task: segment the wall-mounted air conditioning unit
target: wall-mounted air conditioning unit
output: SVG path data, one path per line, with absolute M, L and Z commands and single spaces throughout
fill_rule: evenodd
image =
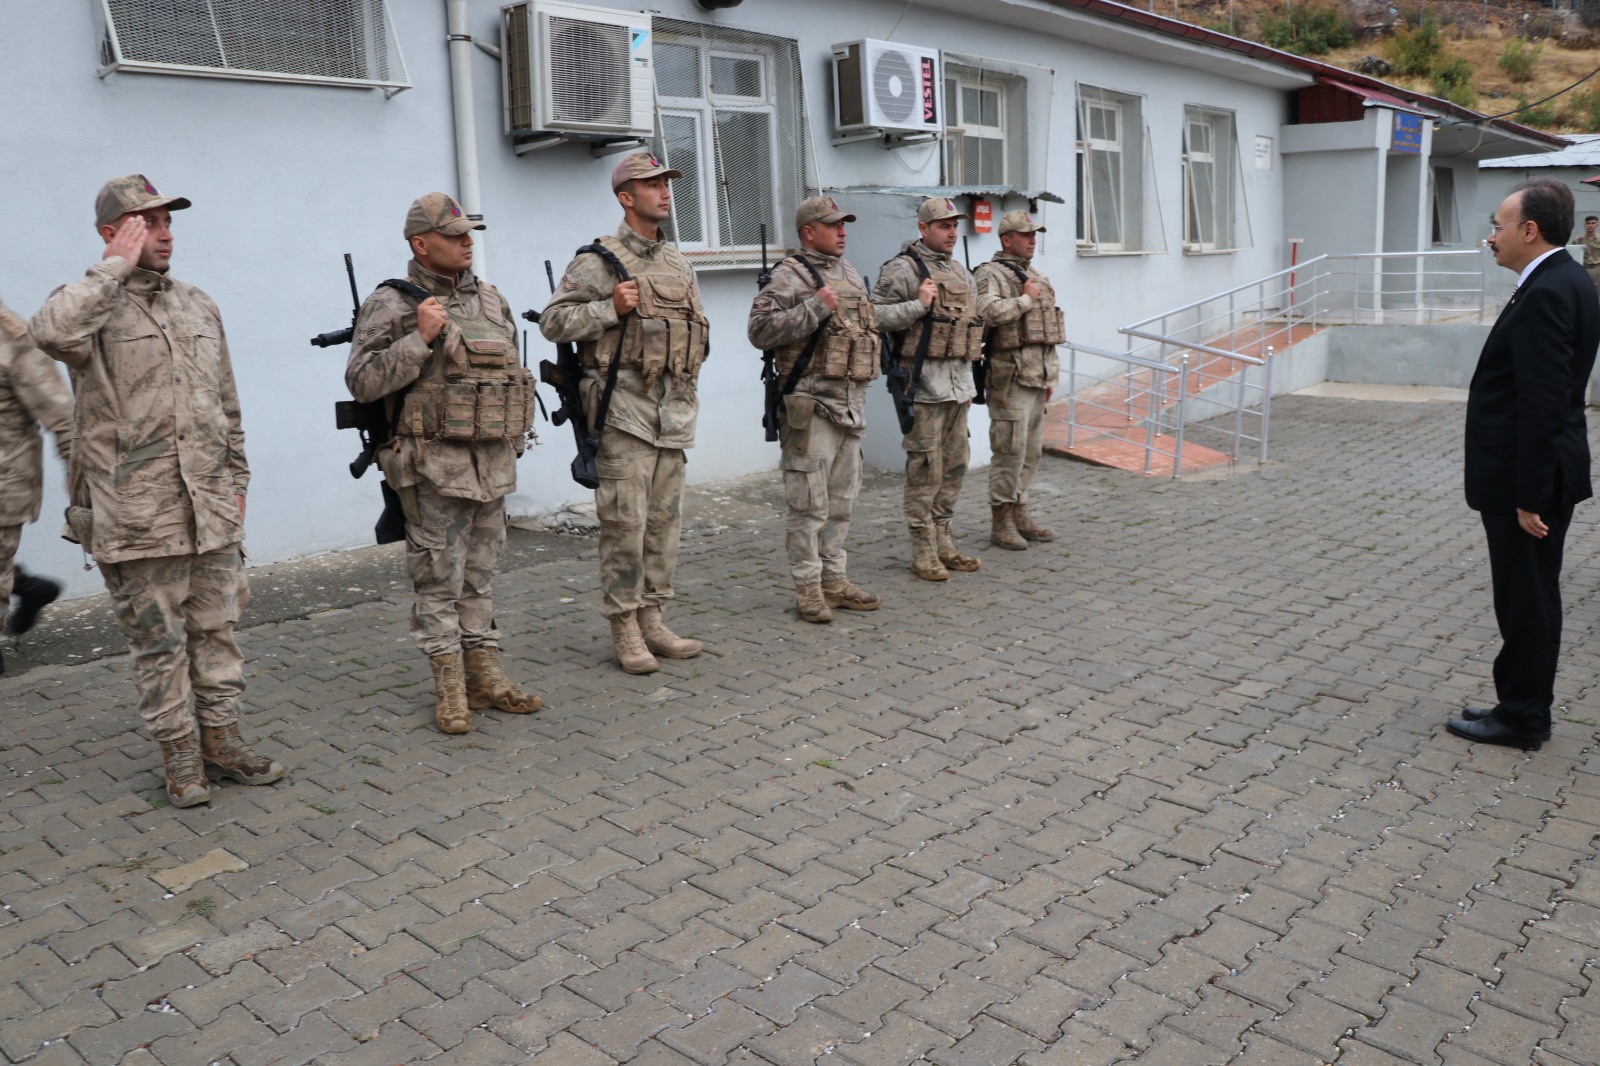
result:
M 633 141 L 652 136 L 654 128 L 654 86 L 651 15 L 548 0 L 529 0 L 502 6 L 502 60 L 505 131 L 519 141 L 557 143 L 562 140 Z
M 835 129 L 841 136 L 882 134 L 935 136 L 943 132 L 944 124 L 940 52 L 935 49 L 874 40 L 861 40 L 833 45 Z

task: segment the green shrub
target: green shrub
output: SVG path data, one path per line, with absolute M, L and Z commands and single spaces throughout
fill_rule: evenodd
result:
M 1559 124 L 1561 116 L 1554 101 L 1547 101 L 1530 108 L 1528 99 L 1524 94 L 1518 97 L 1519 110 L 1508 117 L 1512 120 L 1526 125 L 1542 127 L 1553 127 Z
M 1499 68 L 1514 83 L 1525 83 L 1532 78 L 1536 62 L 1542 51 L 1543 44 L 1531 45 L 1519 37 L 1512 37 L 1506 41 L 1503 51 L 1498 61 Z
M 1465 59 L 1459 57 L 1436 63 L 1433 75 L 1433 90 L 1435 95 L 1464 107 L 1476 107 L 1478 96 L 1471 83 L 1473 74 L 1471 64 Z
M 1423 15 L 1419 22 L 1398 28 L 1388 43 L 1388 52 L 1396 73 L 1403 76 L 1428 76 L 1432 74 L 1434 66 L 1443 56 L 1443 46 L 1439 24 L 1433 15 Z
M 1269 46 L 1302 55 L 1324 54 L 1336 48 L 1346 47 L 1354 42 L 1354 36 L 1347 16 L 1333 7 L 1323 6 L 1290 7 L 1282 16 L 1264 18 L 1258 24 L 1257 31 L 1261 41 Z
M 1573 123 L 1587 130 L 1600 130 L 1600 88 L 1573 95 L 1570 101 L 1570 105 Z

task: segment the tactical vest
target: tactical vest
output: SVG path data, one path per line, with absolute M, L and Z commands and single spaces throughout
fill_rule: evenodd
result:
M 614 253 L 638 285 L 640 299 L 625 334 L 620 324 L 605 331 L 597 340 L 579 342 L 579 353 L 585 366 L 606 374 L 614 357 L 620 356 L 621 366 L 638 371 L 651 385 L 664 373 L 695 382 L 708 350 L 708 321 L 701 306 L 691 270 L 685 264 L 681 269 L 665 256 L 649 260 L 637 256 L 616 237 L 601 237 L 596 242 Z M 622 350 L 618 353 L 618 337 L 623 337 Z
M 1042 275 L 1032 275 L 1011 262 L 993 260 L 999 265 L 1008 269 L 1017 276 L 1019 287 L 1031 278 L 1039 287 L 1040 293 L 1026 313 L 1018 320 L 994 327 L 989 331 L 989 344 L 991 351 L 998 355 L 1033 346 L 1054 346 L 1065 343 L 1064 315 L 1055 302 L 1053 287 Z
M 496 289 L 480 280 L 479 315 L 470 318 L 454 308 L 449 311 L 449 322 L 434 343 L 432 356 L 406 393 L 394 431 L 397 436 L 460 441 L 513 440 L 524 437 L 534 424 L 534 381 L 530 372 L 518 364 L 512 325 L 504 318 Z
M 839 298 L 839 307 L 823 322 L 821 335 L 817 338 L 806 373 L 822 379 L 869 382 L 878 377 L 880 344 L 876 330 L 875 310 L 865 289 L 851 285 L 848 281 L 827 282 L 809 261 L 798 255 L 789 260 L 795 268 L 809 275 L 819 288 L 831 283 Z M 809 338 L 774 349 L 778 373 L 785 377 L 791 372 L 800 356 L 813 341 Z
M 900 253 L 911 260 L 920 277 L 931 278 L 938 287 L 938 296 L 933 305 L 931 325 L 920 318 L 898 337 L 898 351 L 903 358 L 913 358 L 921 331 L 925 327 L 930 330 L 926 359 L 960 359 L 976 361 L 982 358 L 983 319 L 976 313 L 976 297 L 971 280 L 956 269 L 952 259 L 925 259 L 914 251 Z

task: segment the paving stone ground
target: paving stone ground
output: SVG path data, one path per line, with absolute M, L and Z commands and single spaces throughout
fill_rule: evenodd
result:
M 910 577 L 894 477 L 872 481 L 852 539 L 854 578 L 886 596 L 885 609 L 813 627 L 796 621 L 784 576 L 780 515 L 770 510 L 685 539 L 674 622 L 709 651 L 644 678 L 615 670 L 595 602 L 592 554 L 512 569 L 496 587 L 512 674 L 535 684 L 550 706 L 532 719 L 493 715 L 460 739 L 432 731 L 427 664 L 408 642 L 403 595 L 247 630 L 249 733 L 295 769 L 275 788 L 221 787 L 209 808 L 162 807 L 156 748 L 134 728 L 131 675 L 123 659 L 41 667 L 0 681 L 7 730 L 0 742 L 0 1055 L 27 1063 L 546 1063 L 557 1066 L 1004 1064 L 1589 1064 L 1600 1045 L 1600 889 L 1592 847 L 1600 828 L 1596 705 L 1600 506 L 1581 508 L 1569 542 L 1567 630 L 1554 741 L 1533 755 L 1465 744 L 1442 729 L 1451 709 L 1487 698 L 1494 635 L 1481 531 L 1460 501 L 1460 406 L 1290 397 L 1274 403 L 1273 465 L 1224 479 L 1166 483 L 1047 458 L 1035 508 L 1061 534 L 1054 544 L 1015 554 L 987 547 L 982 472 L 969 481 L 958 523 L 985 569 L 935 586 Z

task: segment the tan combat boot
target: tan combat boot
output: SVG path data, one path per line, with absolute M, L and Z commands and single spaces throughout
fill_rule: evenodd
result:
M 798 614 L 804 620 L 811 623 L 827 623 L 832 621 L 833 615 L 829 605 L 825 601 L 820 584 L 811 584 L 807 585 L 796 585 L 796 598 Z
M 664 625 L 661 605 L 645 605 L 638 610 L 638 624 L 647 648 L 656 655 L 674 659 L 692 658 L 700 654 L 703 649 L 702 641 L 679 637 Z
M 636 617 L 637 612 L 630 612 L 610 618 L 614 656 L 619 665 L 629 674 L 646 674 L 656 672 L 660 665 L 647 648 Z
M 217 769 L 220 773 L 246 785 L 262 785 L 278 781 L 286 775 L 286 769 L 281 763 L 256 753 L 243 742 L 237 722 L 212 728 L 201 724 L 200 731 L 200 746 L 203 763 Z
M 919 529 L 915 528 L 911 530 L 913 557 L 911 568 L 916 577 L 929 581 L 947 581 L 949 576 L 947 569 L 940 561 L 933 527 Z
M 436 698 L 436 726 L 442 732 L 448 734 L 464 734 L 471 730 L 472 716 L 466 700 L 461 654 L 457 652 L 430 656 L 430 665 L 434 678 Z
M 1012 517 L 1018 533 L 1028 541 L 1039 542 L 1047 542 L 1052 541 L 1056 538 L 1053 530 L 1035 523 L 1028 513 L 1026 503 L 1020 502 L 1012 505 Z
M 175 740 L 159 741 L 162 756 L 167 800 L 171 806 L 183 808 L 209 802 L 209 792 L 202 764 L 201 751 L 197 735 L 193 732 Z
M 995 545 L 1010 550 L 1027 550 L 1027 542 L 1020 534 L 1014 523 L 1015 504 L 991 504 L 992 516 L 991 542 Z
M 504 673 L 497 648 L 484 646 L 467 650 L 464 655 L 466 696 L 468 708 L 473 711 L 492 709 L 515 714 L 533 713 L 542 707 L 541 697 L 517 688 Z
M 936 523 L 936 541 L 939 560 L 949 569 L 964 572 L 972 572 L 981 569 L 981 561 L 958 550 L 954 543 L 951 521 Z
M 881 597 L 855 586 L 844 577 L 824 579 L 821 588 L 824 600 L 829 607 L 855 611 L 874 611 L 883 604 Z

